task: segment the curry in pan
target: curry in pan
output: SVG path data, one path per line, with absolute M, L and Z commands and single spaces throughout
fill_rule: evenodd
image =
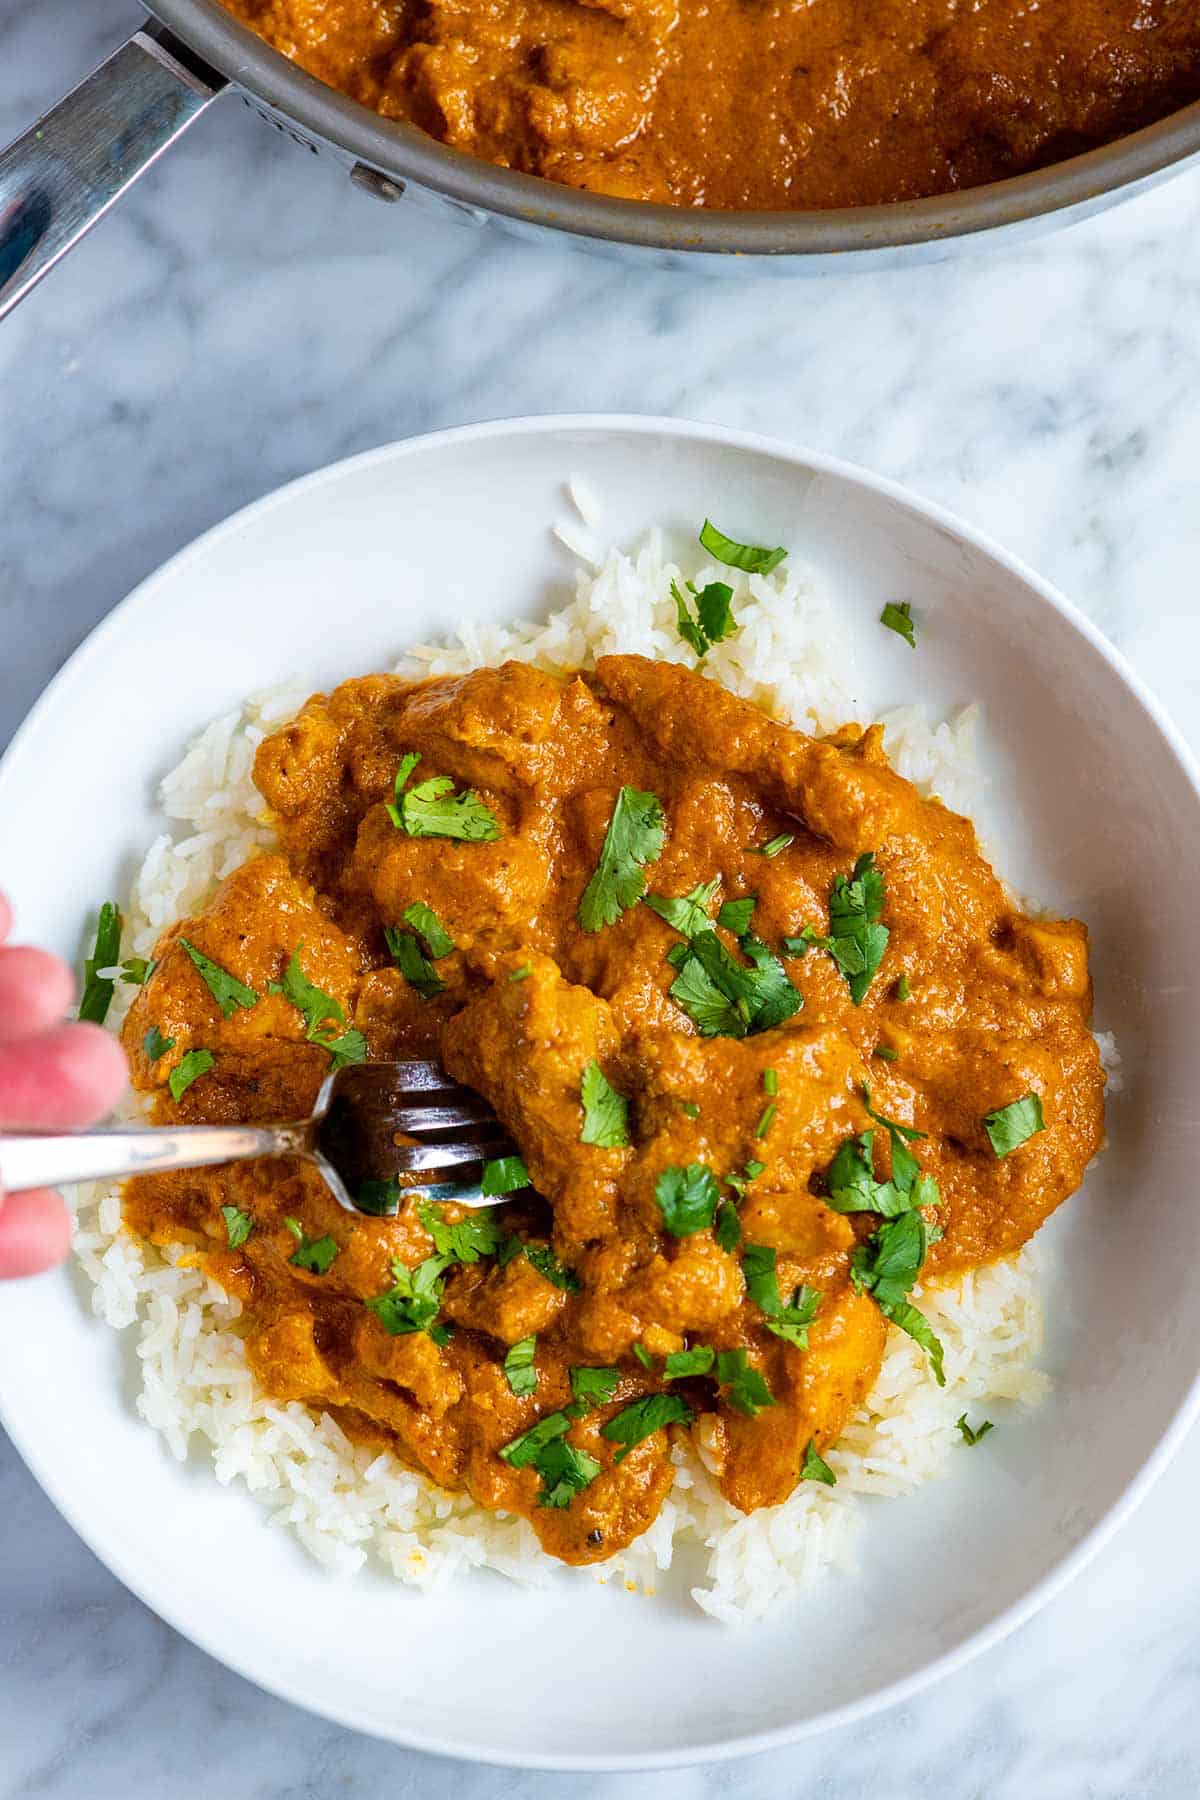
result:
M 495 163 L 608 195 L 687 206 L 740 209 L 853 207 L 951 192 L 1052 163 L 1130 132 L 1200 97 L 1200 11 L 1196 0 L 816 0 L 705 0 L 680 7 L 674 0 L 224 0 L 230 11 L 314 75 L 388 118 L 411 121 L 438 140 Z
M 303 1164 L 251 1164 L 136 1179 L 125 1190 L 126 1221 L 156 1244 L 186 1243 L 242 1307 L 247 1357 L 264 1391 L 329 1413 L 354 1442 L 380 1446 L 485 1507 L 528 1516 L 545 1550 L 571 1564 L 606 1559 L 649 1527 L 672 1484 L 671 1433 L 690 1430 L 725 1496 L 744 1512 L 783 1501 L 800 1481 L 833 1479 L 823 1457 L 877 1376 L 889 1323 L 911 1334 L 940 1379 L 942 1352 L 913 1288 L 1015 1251 L 1078 1185 L 1103 1136 L 1103 1074 L 1092 1034 L 1086 928 L 1023 915 L 981 856 L 972 825 L 892 772 L 876 727 L 811 739 L 682 666 L 619 655 L 566 680 L 518 664 L 415 683 L 373 675 L 316 698 L 259 747 L 255 775 L 279 842 L 233 871 L 204 912 L 167 930 L 123 1029 L 135 1079 L 162 1121 L 274 1120 L 307 1112 L 332 1062 L 430 1056 L 488 1097 L 521 1151 L 484 1172 L 502 1206 L 472 1213 L 381 1183 L 348 1215 Z

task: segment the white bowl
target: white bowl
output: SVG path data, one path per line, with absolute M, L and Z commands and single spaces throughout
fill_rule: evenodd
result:
M 990 786 L 976 816 L 1014 886 L 1086 919 L 1093 931 L 1098 1025 L 1118 1033 L 1126 1090 L 1110 1107 L 1111 1148 L 1047 1233 L 1058 1246 L 1045 1359 L 1056 1387 L 1041 1411 L 1011 1418 L 942 1482 L 909 1499 L 875 1504 L 861 1536 L 861 1573 L 839 1575 L 740 1638 L 670 1599 L 651 1600 L 567 1577 L 533 1593 L 478 1574 L 425 1599 L 370 1570 L 347 1582 L 322 1574 L 241 1490 L 218 1488 L 204 1459 L 179 1467 L 132 1411 L 129 1350 L 89 1314 L 81 1280 L 68 1271 L 6 1289 L 0 1309 L 0 1417 L 48 1494 L 107 1565 L 164 1618 L 233 1668 L 307 1708 L 408 1745 L 501 1763 L 583 1769 L 660 1766 L 762 1750 L 900 1699 L 1012 1629 L 1075 1572 L 1133 1507 L 1176 1446 L 1197 1405 L 1196 1269 L 1200 1268 L 1200 1211 L 1194 1201 L 1200 1052 L 1200 964 L 1191 947 L 1200 874 L 1200 801 L 1194 762 L 1157 706 L 1089 623 L 1027 570 L 945 514 L 858 470 L 742 434 L 654 419 L 555 419 L 484 425 L 401 444 L 324 471 L 241 513 L 155 574 L 91 636 L 48 690 L 0 766 L 0 843 L 21 933 L 77 958 L 82 919 L 103 898 L 120 893 L 155 828 L 154 785 L 195 729 L 254 689 L 300 672 L 316 686 L 390 663 L 406 645 L 468 618 L 502 620 L 545 608 L 570 592 L 573 570 L 547 527 L 568 514 L 562 482 L 579 475 L 605 502 L 605 536 L 625 544 L 657 520 L 690 537 L 707 511 L 731 532 L 787 545 L 829 584 L 869 707 L 922 698 L 938 713 L 968 698 L 984 701 Z M 884 599 L 912 598 L 921 620 L 915 653 L 877 624 Z

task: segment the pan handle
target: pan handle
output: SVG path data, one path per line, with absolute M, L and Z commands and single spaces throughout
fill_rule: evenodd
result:
M 114 204 L 134 182 L 208 106 L 226 84 L 222 76 L 206 68 L 159 26 L 147 24 L 34 126 L 0 153 L 0 318 L 4 317 Z

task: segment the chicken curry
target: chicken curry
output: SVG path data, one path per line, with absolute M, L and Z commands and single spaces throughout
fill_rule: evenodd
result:
M 305 70 L 390 119 L 411 121 L 438 140 L 497 164 L 608 195 L 686 206 L 744 209 L 831 208 L 899 201 L 976 186 L 1069 157 L 1154 121 L 1200 96 L 1200 13 L 1197 0 L 867 0 L 708 0 L 681 8 L 669 0 L 226 0 L 227 8 Z
M 303 1162 L 263 1162 L 138 1178 L 126 1186 L 126 1221 L 154 1243 L 185 1243 L 241 1306 L 247 1361 L 265 1392 L 328 1412 L 354 1441 L 378 1446 L 485 1507 L 527 1516 L 546 1551 L 572 1564 L 607 1558 L 650 1526 L 673 1482 L 672 1435 L 689 1429 L 724 1495 L 744 1511 L 784 1501 L 801 1479 L 832 1480 L 824 1455 L 876 1379 L 890 1322 L 911 1334 L 940 1380 L 941 1347 L 912 1296 L 916 1284 L 1015 1252 L 1080 1181 L 1103 1136 L 1103 1077 L 1094 1036 L 1085 926 L 1023 915 L 982 857 L 972 825 L 892 772 L 876 727 L 812 739 L 693 671 L 633 656 L 608 656 L 593 671 L 560 679 L 519 663 L 415 683 L 375 674 L 318 697 L 258 748 L 255 772 L 279 845 L 235 869 L 202 913 L 167 930 L 123 1028 L 134 1077 L 162 1122 L 269 1121 L 304 1115 L 337 1062 L 432 1057 L 488 1099 L 520 1151 L 485 1170 L 503 1205 L 474 1213 L 378 1183 L 349 1215 Z

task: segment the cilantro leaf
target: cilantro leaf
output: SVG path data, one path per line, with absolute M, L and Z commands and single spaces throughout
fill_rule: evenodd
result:
M 535 1357 L 537 1339 L 534 1333 L 511 1345 L 504 1358 L 503 1369 L 511 1392 L 518 1398 L 527 1397 L 536 1391 L 538 1380 Z
M 474 1211 L 465 1219 L 455 1224 L 445 1222 L 440 1207 L 424 1201 L 418 1204 L 418 1216 L 432 1238 L 438 1255 L 456 1263 L 474 1264 L 482 1258 L 496 1254 L 504 1233 L 493 1213 L 488 1210 Z
M 699 931 L 710 928 L 707 907 L 720 885 L 720 877 L 716 876 L 707 883 L 696 885 L 687 896 L 673 897 L 650 894 L 644 895 L 644 903 L 680 933 L 689 938 Z
M 942 1235 L 936 1228 L 927 1226 L 920 1212 L 913 1210 L 880 1226 L 877 1231 L 854 1251 L 851 1260 L 851 1280 L 857 1291 L 870 1293 L 886 1318 L 908 1334 L 926 1350 L 939 1385 L 945 1385 L 942 1345 L 923 1314 L 906 1299 L 918 1276 L 930 1244 Z
M 746 1036 L 746 1021 L 733 1002 L 716 986 L 697 959 L 683 946 L 678 946 L 683 952 L 679 974 L 669 989 L 670 995 L 694 1023 L 702 1036 L 709 1037 L 720 1035 L 738 1038 Z
M 642 898 L 646 888 L 644 865 L 658 860 L 665 842 L 666 822 L 661 803 L 656 795 L 623 785 L 613 806 L 596 871 L 585 889 L 577 915 L 583 931 L 594 932 L 614 923 L 622 912 Z
M 351 1196 L 357 1209 L 366 1215 L 376 1217 L 393 1216 L 398 1212 L 402 1195 L 400 1183 L 396 1176 L 383 1179 L 364 1180 L 354 1189 Z
M 564 1436 L 573 1422 L 565 1411 L 557 1411 L 543 1417 L 534 1425 L 499 1449 L 498 1456 L 513 1468 L 519 1469 L 533 1464 L 549 1443 Z
M 865 1108 L 869 1116 L 888 1131 L 894 1146 L 897 1139 L 901 1139 L 907 1142 L 916 1142 L 924 1140 L 927 1134 L 915 1128 L 903 1125 L 886 1117 L 873 1109 L 871 1090 L 865 1082 L 862 1089 Z
M 115 982 L 109 978 L 101 978 L 96 971 L 117 966 L 120 954 L 120 943 L 123 920 L 119 909 L 114 902 L 106 902 L 99 909 L 97 928 L 92 954 L 84 962 L 84 985 L 77 1016 L 81 1020 L 98 1024 L 104 1024 L 113 996 Z
M 423 952 L 417 938 L 412 932 L 385 925 L 384 933 L 389 951 L 406 981 L 426 1000 L 433 999 L 445 990 L 445 983 Z
M 752 1419 L 763 1409 L 777 1404 L 760 1370 L 749 1362 L 746 1349 L 738 1348 L 717 1353 L 717 1379 L 727 1390 L 725 1397 L 728 1403 L 745 1416 Z
M 586 1065 L 581 1082 L 581 1102 L 585 1116 L 580 1136 L 581 1143 L 608 1148 L 625 1147 L 629 1142 L 627 1124 L 628 1102 L 609 1082 L 595 1059 Z
M 177 1040 L 165 1036 L 155 1024 L 146 1033 L 143 1039 L 143 1050 L 150 1061 L 156 1062 L 172 1048 Z
M 739 1037 L 772 1028 L 795 1014 L 803 1004 L 803 998 L 788 979 L 782 963 L 753 935 L 745 935 L 738 941 L 751 966 L 738 963 L 709 925 L 692 936 L 678 976 L 669 991 L 704 1036 L 725 1035 Z
M 243 983 L 198 949 L 184 937 L 177 940 L 199 972 L 224 1018 L 229 1019 L 238 1008 L 248 1009 L 258 1002 L 259 996 L 257 992 Z
M 956 1421 L 956 1426 L 968 1446 L 973 1446 L 995 1428 L 991 1420 L 984 1420 L 978 1429 L 973 1429 L 967 1422 L 965 1411 Z
M 145 985 L 157 966 L 156 960 L 133 956 L 123 960 L 120 965 L 122 972 L 120 978 L 123 983 L 136 986 Z
M 758 1160 L 751 1160 L 746 1163 L 742 1172 L 727 1174 L 724 1179 L 727 1185 L 733 1189 L 740 1199 L 744 1199 L 747 1185 L 764 1172 L 766 1165 Z
M 614 1463 L 620 1464 L 632 1448 L 657 1431 L 671 1424 L 689 1425 L 693 1417 L 691 1410 L 678 1395 L 655 1393 L 633 1402 L 601 1427 L 601 1433 L 607 1439 L 622 1446 L 614 1456 Z
M 706 519 L 699 535 L 700 544 L 719 562 L 752 574 L 769 574 L 787 557 L 788 551 L 781 547 L 770 549 L 743 544 L 727 536 Z
M 719 1247 L 727 1253 L 732 1252 L 741 1240 L 741 1226 L 736 1207 L 726 1199 L 718 1205 L 714 1223 L 714 1237 Z
M 753 934 L 744 934 L 739 941 L 740 947 L 756 970 L 755 995 L 752 1005 L 751 1031 L 755 1033 L 776 1027 L 798 1012 L 803 1006 L 803 997 L 791 982 L 781 961 Z
M 523 1159 L 517 1154 L 509 1157 L 489 1160 L 484 1163 L 481 1184 L 482 1194 L 486 1197 L 501 1196 L 531 1186 L 529 1174 Z
M 880 615 L 880 622 L 886 627 L 904 638 L 910 647 L 915 648 L 916 643 L 914 622 L 912 617 L 911 602 L 905 601 L 898 603 L 888 602 L 884 606 Z
M 243 1245 L 251 1235 L 254 1229 L 255 1221 L 250 1214 L 233 1205 L 223 1205 L 220 1210 L 226 1227 L 228 1248 L 235 1249 Z
M 687 599 L 674 580 L 670 586 L 677 610 L 677 630 L 701 660 L 712 645 L 724 640 L 736 630 L 732 609 L 733 589 L 723 582 L 710 582 L 696 597 L 696 620 L 692 618 Z
M 430 957 L 438 960 L 454 951 L 455 944 L 436 914 L 424 903 L 417 902 L 408 906 L 401 915 L 403 920 L 421 939 Z
M 748 846 L 748 853 L 758 854 L 768 858 L 773 858 L 796 841 L 794 834 L 783 832 L 760 846 Z
M 735 936 L 741 938 L 748 932 L 751 918 L 757 904 L 757 894 L 751 894 L 741 898 L 725 902 L 717 913 L 717 925 L 728 930 Z
M 822 944 L 846 978 L 854 1005 L 861 1003 L 882 960 L 890 935 L 888 928 L 879 923 L 885 901 L 885 883 L 874 864 L 874 852 L 866 852 L 857 859 L 850 879 L 840 873 L 833 880 L 829 902 L 830 935 Z
M 678 1165 L 668 1165 L 658 1177 L 655 1186 L 655 1198 L 662 1214 L 665 1228 L 673 1235 L 681 1238 L 712 1225 L 719 1195 L 716 1177 L 708 1166 L 701 1163 L 691 1163 L 685 1168 Z
M 297 1240 L 297 1249 L 289 1259 L 289 1263 L 307 1272 L 320 1275 L 325 1275 L 340 1251 L 340 1247 L 330 1234 L 314 1239 L 308 1238 L 298 1220 L 285 1216 L 283 1223 Z
M 578 1366 L 570 1368 L 569 1375 L 572 1394 L 576 1402 L 584 1407 L 598 1407 L 610 1401 L 620 1381 L 620 1373 L 617 1368 L 605 1366 L 595 1367 Z
M 699 1345 L 677 1352 L 671 1352 L 665 1359 L 663 1374 L 665 1380 L 682 1379 L 710 1374 L 714 1365 L 715 1353 L 710 1346 Z
M 783 1304 L 776 1277 L 777 1252 L 773 1247 L 762 1245 L 747 1245 L 742 1256 L 743 1275 L 749 1297 L 765 1314 L 776 1314 L 782 1311 Z
M 215 1059 L 208 1049 L 194 1049 L 187 1051 L 168 1078 L 168 1086 L 174 1100 L 178 1102 L 186 1091 L 197 1079 L 212 1070 Z
M 601 1472 L 601 1463 L 588 1452 L 570 1444 L 560 1437 L 553 1440 L 545 1446 L 536 1459 L 537 1472 L 542 1478 L 543 1488 L 539 1496 L 539 1505 L 558 1509 L 566 1508 L 575 1496 L 589 1485 Z
M 528 978 L 532 972 L 531 965 L 525 964 L 510 972 L 507 979 L 511 982 L 517 982 Z
M 777 1104 L 774 1100 L 767 1104 L 760 1116 L 755 1129 L 755 1136 L 758 1141 L 765 1138 L 774 1120 L 777 1110 Z
M 288 962 L 282 983 L 272 984 L 270 991 L 281 993 L 304 1017 L 307 1040 L 327 1050 L 334 1069 L 366 1060 L 366 1042 L 361 1032 L 351 1030 L 333 1037 L 333 1028 L 345 1023 L 345 1015 L 340 1003 L 309 980 L 304 973 L 300 961 L 300 953 L 304 946 L 302 939 Z
M 983 1126 L 997 1158 L 1004 1158 L 1046 1127 L 1040 1096 L 1035 1092 L 1030 1092 L 1018 1100 L 985 1116 Z
M 415 752 L 405 754 L 397 771 L 394 786 L 395 800 L 386 808 L 394 826 L 414 838 L 438 837 L 474 842 L 493 842 L 501 836 L 499 821 L 473 788 L 455 795 L 453 780 L 447 776 L 432 777 L 407 790 L 404 785 L 420 758 Z
M 391 1264 L 395 1284 L 389 1292 L 366 1299 L 365 1304 L 389 1334 L 396 1336 L 431 1330 L 439 1312 L 444 1289 L 444 1274 L 450 1263 L 449 1257 L 433 1256 L 412 1269 L 397 1259 Z
M 799 1286 L 785 1306 L 779 1290 L 776 1271 L 777 1251 L 771 1246 L 749 1245 L 743 1253 L 742 1266 L 748 1294 L 764 1315 L 765 1328 L 780 1339 L 802 1350 L 808 1349 L 808 1328 L 816 1317 L 821 1301 L 820 1293 L 803 1285 Z
M 536 1245 L 524 1244 L 524 1253 L 526 1258 L 539 1274 L 553 1285 L 567 1292 L 579 1292 L 581 1284 L 574 1272 L 561 1263 L 549 1245 Z
M 896 997 L 900 1002 L 908 1001 L 911 996 L 911 983 L 909 977 L 906 972 L 900 976 L 896 984 Z
M 836 1476 L 833 1471 L 816 1450 L 815 1439 L 810 1439 L 805 1451 L 801 1471 L 801 1480 L 814 1480 L 829 1486 L 836 1486 Z

